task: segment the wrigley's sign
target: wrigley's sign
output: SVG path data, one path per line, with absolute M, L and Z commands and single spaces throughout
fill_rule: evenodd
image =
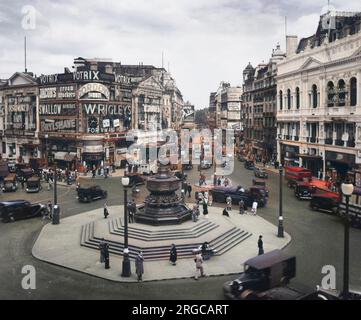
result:
M 83 109 L 87 115 L 91 115 L 95 114 L 100 115 L 123 115 L 124 113 L 124 108 L 126 108 L 122 105 L 116 104 L 111 104 L 91 103 L 84 103 L 83 105 Z

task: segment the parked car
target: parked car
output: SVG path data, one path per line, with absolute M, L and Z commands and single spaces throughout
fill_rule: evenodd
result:
M 204 170 L 208 169 L 212 167 L 212 164 L 209 162 L 205 161 L 201 161 L 200 166 L 200 168 Z
M 193 169 L 193 165 L 191 164 L 183 164 L 183 169 L 186 170 L 192 170 Z
M 211 190 L 214 203 L 215 202 L 225 203 L 227 197 L 230 196 L 233 204 L 238 204 L 240 200 L 244 201 L 246 207 L 251 207 L 253 202 L 257 200 L 259 207 L 264 207 L 267 202 L 267 196 L 264 190 L 264 188 L 260 187 L 253 187 L 246 189 L 241 186 L 234 186 L 226 187 L 222 186 L 217 186 Z
M 9 222 L 21 219 L 29 218 L 43 215 L 46 209 L 43 204 L 32 204 L 28 201 L 24 200 L 13 200 L 7 201 L 0 202 L 0 217 L 3 222 Z
M 101 189 L 100 186 L 91 186 L 89 187 L 80 187 L 78 190 L 78 200 L 81 202 L 90 202 L 94 200 L 103 199 L 105 199 L 107 196 L 107 191 Z
M 6 178 L 5 176 L 4 182 L 3 189 L 2 187 L 3 192 L 13 192 L 17 190 L 18 186 L 17 180 L 16 178 L 16 174 L 14 173 L 10 173 Z
M 260 178 L 267 179 L 268 177 L 268 175 L 266 171 L 265 170 L 258 167 L 255 167 L 254 169 L 254 173 L 255 177 Z
M 317 192 L 313 194 L 310 203 L 310 208 L 313 210 L 321 211 L 325 211 L 333 214 L 337 214 L 338 212 L 338 207 L 340 203 L 341 199 L 339 194 L 331 191 L 327 191 L 323 192 Z
M 297 199 L 302 200 L 308 200 L 312 199 L 312 188 L 309 182 L 304 181 L 300 181 L 295 184 L 294 193 Z
M 235 300 L 252 299 L 259 293 L 279 286 L 284 286 L 288 284 L 290 280 L 296 275 L 296 257 L 287 255 L 280 250 L 274 250 L 247 260 L 244 264 L 244 270 L 238 278 L 232 281 L 227 281 L 223 287 L 223 291 L 226 298 Z
M 127 176 L 130 180 L 129 183 L 131 186 L 135 186 L 144 184 L 144 179 L 140 174 L 136 173 L 128 173 Z
M 302 181 L 306 179 L 312 179 L 312 173 L 310 170 L 300 167 L 287 166 L 286 168 L 285 166 L 285 179 L 286 177 L 288 187 L 293 188 L 295 187 L 297 182 Z
M 33 176 L 28 179 L 27 178 L 26 185 L 26 192 L 29 193 L 35 193 L 39 192 L 42 188 L 40 180 L 41 179 L 37 176 Z
M 255 166 L 253 161 L 247 160 L 244 162 L 244 165 L 245 169 L 250 170 L 254 170 Z

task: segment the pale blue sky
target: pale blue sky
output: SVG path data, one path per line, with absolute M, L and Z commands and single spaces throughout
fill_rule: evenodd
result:
M 164 51 L 164 67 L 170 66 L 170 70 L 186 100 L 192 101 L 198 108 L 208 106 L 209 93 L 216 90 L 221 80 L 229 82 L 233 85 L 241 85 L 242 71 L 249 61 L 254 65 L 269 59 L 272 50 L 279 41 L 284 50 L 284 16 L 288 15 L 288 33 L 297 35 L 301 37 L 311 35 L 316 29 L 322 8 L 327 4 L 327 0 L 279 0 L 275 1 L 259 0 L 116 0 L 57 1 L 45 0 L 32 1 L 16 0 L 11 1 L 0 0 L 0 78 L 6 78 L 16 71 L 23 71 L 23 36 L 28 35 L 28 69 L 37 74 L 63 72 L 63 67 L 72 65 L 73 58 L 77 56 L 111 58 L 126 64 L 136 64 L 140 62 L 161 66 L 162 51 Z M 36 28 L 32 30 L 23 30 L 22 25 L 22 8 L 26 5 L 32 5 L 36 11 Z M 361 0 L 336 0 L 331 2 L 337 9 L 351 11 L 361 11 Z

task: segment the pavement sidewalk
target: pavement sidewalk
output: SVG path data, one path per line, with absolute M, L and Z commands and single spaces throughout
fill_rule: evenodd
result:
M 118 282 L 137 282 L 134 272 L 134 261 L 131 262 L 132 270 L 132 275 L 129 279 L 120 277 L 123 257 L 110 254 L 110 269 L 104 269 L 104 264 L 99 263 L 99 251 L 80 245 L 82 226 L 92 222 L 103 224 L 108 222 L 102 216 L 102 209 L 98 209 L 62 219 L 59 225 L 48 224 L 44 226 L 32 250 L 33 256 L 40 260 L 53 264 L 58 265 L 94 276 Z M 237 214 L 237 210 L 231 211 L 230 218 L 222 216 L 220 208 L 210 207 L 208 218 L 200 217 L 219 224 L 221 228 L 223 223 L 232 224 L 250 233 L 251 236 L 220 256 L 215 256 L 204 262 L 205 273 L 209 276 L 215 276 L 231 274 L 237 274 L 242 271 L 242 264 L 248 259 L 258 254 L 257 244 L 258 236 L 263 235 L 265 253 L 274 249 L 283 249 L 291 240 L 291 236 L 286 233 L 284 238 L 277 238 L 277 227 L 259 216 Z M 193 278 L 195 274 L 195 264 L 191 257 L 177 260 L 177 265 L 173 266 L 166 260 L 148 261 L 144 263 L 145 272 L 143 276 L 143 281 L 154 281 L 187 278 Z M 123 206 L 109 207 L 110 218 L 122 217 Z M 175 228 L 184 228 L 185 224 L 193 222 L 187 222 L 178 226 L 171 226 Z M 144 224 L 141 228 L 148 228 Z M 108 234 L 103 234 L 106 239 Z

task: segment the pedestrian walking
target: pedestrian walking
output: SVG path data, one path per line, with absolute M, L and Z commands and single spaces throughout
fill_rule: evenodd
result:
M 257 201 L 254 201 L 252 205 L 252 213 L 253 215 L 257 215 L 257 211 L 258 203 Z
M 191 197 L 192 187 L 190 183 L 188 183 L 187 186 L 188 197 L 190 198 Z
M 185 190 L 183 189 L 181 189 L 181 200 L 184 204 L 185 200 Z
M 104 244 L 104 255 L 105 265 L 105 269 L 110 269 L 109 251 L 109 245 L 106 241 Z
M 192 221 L 194 222 L 198 221 L 199 211 L 198 205 L 196 204 L 195 204 L 192 209 Z
M 171 246 L 170 253 L 170 257 L 169 259 L 173 266 L 177 265 L 176 264 L 177 258 L 177 250 L 175 244 L 172 244 Z
M 92 178 L 95 178 L 96 176 L 96 171 L 95 167 L 93 167 L 92 172 Z
M 203 215 L 206 216 L 208 215 L 208 202 L 206 198 L 204 198 L 202 206 L 203 206 Z
M 21 188 L 24 189 L 25 181 L 25 177 L 21 177 Z
M 104 203 L 104 213 L 103 211 L 104 215 L 104 217 L 106 220 L 109 215 L 107 204 L 108 203 Z
M 232 209 L 232 199 L 229 195 L 226 199 L 227 209 L 229 211 L 233 210 Z
M 128 209 L 129 223 L 134 223 L 136 210 L 136 204 L 133 198 L 132 200 L 128 205 Z
M 220 186 L 221 184 L 221 179 L 219 176 L 217 180 L 217 185 Z
M 198 275 L 200 272 L 200 276 L 203 277 L 205 276 L 204 271 L 203 263 L 203 259 L 201 253 L 201 251 L 198 251 L 194 259 L 196 268 L 195 280 L 198 280 Z
M 49 199 L 47 206 L 48 214 L 49 212 L 49 217 L 52 218 L 52 210 L 53 208 L 52 203 Z
M 264 254 L 263 244 L 262 235 L 260 235 L 258 241 L 258 255 L 260 255 Z
M 239 212 L 240 214 L 244 214 L 245 206 L 244 207 L 244 202 L 245 201 L 241 200 L 239 202 Z
M 105 261 L 104 248 L 105 250 L 105 241 L 103 237 L 100 241 L 99 245 L 100 255 L 100 263 L 104 263 Z
M 142 251 L 140 251 L 136 258 L 135 262 L 135 266 L 137 277 L 138 282 L 141 281 L 142 281 L 142 276 L 144 272 L 144 266 L 143 264 L 144 260 L 143 256 Z
M 227 208 L 224 208 L 223 211 L 222 215 L 225 216 L 229 217 L 229 214 Z

